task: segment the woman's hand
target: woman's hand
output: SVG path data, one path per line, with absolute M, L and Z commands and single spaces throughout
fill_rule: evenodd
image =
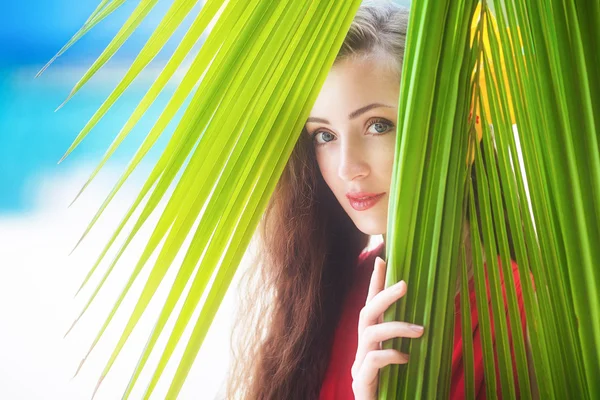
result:
M 383 314 L 386 309 L 406 293 L 407 285 L 403 280 L 384 290 L 386 265 L 384 260 L 377 256 L 375 261 L 373 273 L 371 279 L 366 303 L 360 313 L 358 327 L 358 345 L 355 360 L 351 370 L 353 380 L 352 387 L 356 400 L 371 400 L 376 399 L 379 369 L 390 364 L 404 364 L 408 362 L 408 355 L 393 349 L 382 349 L 381 342 L 392 338 L 399 337 L 417 338 L 423 334 L 423 327 L 399 321 L 383 322 Z

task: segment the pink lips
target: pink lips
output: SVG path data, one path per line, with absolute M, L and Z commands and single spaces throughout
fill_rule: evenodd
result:
M 358 193 L 347 193 L 346 196 L 349 200 L 350 204 L 355 210 L 360 211 L 366 210 L 374 206 L 385 194 L 385 192 L 380 194 L 360 192 Z

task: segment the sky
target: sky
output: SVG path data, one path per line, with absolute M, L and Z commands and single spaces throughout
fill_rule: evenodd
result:
M 140 188 L 174 128 L 173 123 L 125 185 L 81 245 L 69 255 L 89 222 L 158 116 L 174 89 L 177 78 L 169 85 L 101 172 L 73 205 L 69 205 L 162 66 L 190 22 L 189 17 L 160 54 L 123 95 L 86 139 L 62 163 L 57 164 L 78 133 L 115 86 L 172 1 L 161 0 L 140 27 L 107 64 L 60 110 L 54 111 L 67 97 L 71 89 L 109 42 L 139 1 L 129 1 L 85 36 L 36 79 L 35 75 L 76 31 L 98 4 L 98 0 L 54 1 L 31 0 L 26 2 L 4 2 L 0 14 L 0 399 L 75 399 L 90 398 L 100 374 L 142 286 L 144 273 L 136 282 L 117 316 L 76 377 L 72 377 L 126 280 L 151 231 L 148 223 L 141 231 L 90 308 L 68 336 L 63 336 L 83 307 L 101 277 L 97 273 L 75 298 L 80 284 Z M 180 399 L 214 398 L 228 368 L 229 334 L 234 308 L 231 290 L 226 297 L 201 350 L 181 394 Z M 113 368 L 100 387 L 95 399 L 119 399 L 147 339 L 173 274 L 169 274 Z M 153 398 L 163 398 L 175 365 L 171 362 Z M 145 386 L 141 383 L 132 398 L 139 398 Z M 140 379 L 145 383 L 151 371 L 148 367 Z M 174 356 L 177 360 L 184 348 L 179 346 Z

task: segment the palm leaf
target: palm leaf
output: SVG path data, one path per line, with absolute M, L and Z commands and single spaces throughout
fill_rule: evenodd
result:
M 454 225 L 444 223 L 449 213 L 459 213 L 446 193 L 471 193 L 465 198 L 472 216 L 479 207 L 482 220 L 473 219 L 471 226 L 477 306 L 482 337 L 487 398 L 496 398 L 497 390 L 507 399 L 516 397 L 508 338 L 508 322 L 514 346 L 520 398 L 532 397 L 529 369 L 533 370 L 542 398 L 594 398 L 599 394 L 596 382 L 600 333 L 598 328 L 599 274 L 592 266 L 599 255 L 597 247 L 599 201 L 597 194 L 598 122 L 598 86 L 589 69 L 598 46 L 591 20 L 599 14 L 574 1 L 551 6 L 508 1 L 494 1 L 495 14 L 484 1 L 473 13 L 475 2 L 414 2 L 408 36 L 407 59 L 403 71 L 398 135 L 390 214 L 388 259 L 398 269 L 388 272 L 388 283 L 404 278 L 413 290 L 383 317 L 387 320 L 408 320 L 430 327 L 419 341 L 399 339 L 383 345 L 411 353 L 411 361 L 406 368 L 386 367 L 380 381 L 381 398 L 435 398 L 448 391 L 448 379 L 437 380 L 439 366 L 436 343 L 449 322 L 445 310 L 453 306 L 451 301 L 436 309 L 436 299 L 445 298 L 450 282 L 456 282 L 456 257 L 448 264 L 443 248 L 461 247 L 460 243 L 430 231 L 441 221 L 443 230 L 456 232 Z M 443 57 L 457 29 L 468 30 L 468 21 L 478 25 L 469 53 L 478 59 L 471 85 L 461 85 L 457 97 L 471 99 L 471 103 L 450 103 L 445 97 L 453 80 L 460 80 L 460 67 L 472 69 L 468 58 L 455 49 L 453 57 Z M 479 196 L 476 205 L 466 173 L 460 181 L 443 185 L 432 184 L 451 177 L 450 171 L 465 160 L 451 149 L 467 135 L 474 150 Z M 533 365 L 528 365 L 510 262 L 505 216 L 514 239 L 528 329 L 531 339 Z M 449 130 L 445 126 L 471 108 L 482 122 L 474 132 L 472 126 Z M 505 279 L 507 307 L 502 299 L 499 270 Z M 483 139 L 483 155 L 473 143 L 480 135 Z M 450 158 L 440 157 L 442 142 Z M 500 380 L 496 382 L 494 351 Z M 522 158 L 517 148 L 515 137 L 521 142 Z M 436 14 L 437 27 L 427 18 Z M 480 244 L 485 250 L 485 259 L 479 254 Z M 486 294 L 486 280 L 489 284 L 491 298 Z M 578 71 L 582 79 L 578 80 L 572 71 Z M 464 15 L 465 6 L 471 13 Z
M 380 372 L 379 398 L 443 398 L 449 391 L 454 319 L 454 282 L 461 278 L 461 318 L 467 396 L 475 398 L 473 354 L 468 288 L 467 257 L 473 260 L 476 303 L 482 340 L 487 398 L 534 397 L 534 383 L 543 398 L 598 398 L 600 394 L 600 272 L 594 266 L 600 258 L 600 155 L 598 140 L 600 121 L 600 78 L 596 72 L 600 47 L 600 3 L 580 0 L 553 2 L 506 0 L 416 0 L 412 6 L 402 76 L 396 149 L 389 212 L 387 257 L 389 264 L 386 286 L 404 278 L 412 290 L 385 313 L 384 320 L 408 320 L 428 327 L 421 340 L 395 339 L 383 344 L 412 354 L 408 366 L 389 365 Z M 204 42 L 159 118 L 79 240 L 83 240 L 113 198 L 191 94 L 191 100 L 145 184 L 81 285 L 87 284 L 136 211 L 141 212 L 74 324 L 85 313 L 130 243 L 172 185 L 176 185 L 136 265 L 91 346 L 88 355 L 102 336 L 143 267 L 151 269 L 143 290 L 97 385 L 107 375 L 170 267 L 178 272 L 123 396 L 127 399 L 153 351 L 161 355 L 143 397 L 149 398 L 189 323 L 194 327 L 166 396 L 175 398 L 181 388 L 345 36 L 361 1 L 207 0 L 161 72 L 79 192 L 79 196 L 142 117 L 199 40 Z M 82 129 L 63 158 L 83 140 L 140 73 L 149 64 L 197 2 L 190 0 L 175 0 L 116 88 Z M 145 18 L 157 0 L 143 0 L 68 96 L 67 101 L 105 64 Z M 124 2 L 102 0 L 91 16 L 50 63 Z M 521 330 L 518 293 L 511 269 L 512 242 L 521 284 L 527 332 Z M 164 348 L 155 345 L 181 297 L 184 301 Z M 471 215 L 471 246 L 461 240 L 465 213 Z M 180 267 L 173 262 L 189 236 L 192 240 Z M 145 264 L 160 247 L 157 259 L 151 267 Z M 470 175 L 475 166 L 477 197 Z M 200 315 L 191 320 L 202 299 Z M 509 337 L 514 347 L 514 368 Z

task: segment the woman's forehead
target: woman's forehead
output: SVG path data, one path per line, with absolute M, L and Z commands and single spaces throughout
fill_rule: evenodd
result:
M 323 117 L 330 114 L 339 114 L 347 117 L 353 111 L 371 104 L 383 104 L 397 107 L 399 94 L 399 79 L 396 73 L 385 63 L 379 63 L 375 60 L 345 60 L 334 65 L 327 77 L 310 114 L 311 117 Z

